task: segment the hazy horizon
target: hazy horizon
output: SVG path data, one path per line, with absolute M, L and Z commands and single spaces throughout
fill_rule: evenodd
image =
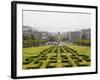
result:
M 91 14 L 82 14 L 76 13 L 78 14 L 74 13 L 63 13 L 47 12 L 31 11 L 23 11 L 23 25 L 32 27 L 33 28 L 40 31 L 56 32 L 63 32 L 74 31 L 84 29 L 91 28 Z

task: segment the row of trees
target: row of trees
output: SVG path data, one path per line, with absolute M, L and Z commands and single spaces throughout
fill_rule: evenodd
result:
M 23 35 L 23 47 L 25 48 L 26 47 L 30 47 L 43 45 L 48 41 L 46 40 L 38 39 L 34 38 L 34 35 L 29 35 L 27 36 Z
M 26 47 L 38 46 L 43 45 L 48 41 L 46 40 L 35 40 L 29 39 L 31 40 L 23 40 L 23 45 L 24 49 Z
M 88 40 L 85 34 L 84 34 L 81 36 L 81 40 L 77 40 L 75 43 L 79 44 L 77 45 L 89 46 L 91 45 L 91 40 L 89 38 Z
M 80 40 L 74 41 L 75 44 L 86 46 L 90 46 L 91 44 L 91 40 L 87 39 L 84 39 Z

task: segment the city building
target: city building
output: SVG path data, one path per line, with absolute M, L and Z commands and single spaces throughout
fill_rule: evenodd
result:
M 81 36 L 82 34 L 81 38 L 87 39 L 91 39 L 91 29 L 85 29 L 81 30 Z
M 42 33 L 41 31 L 42 39 L 44 40 L 48 40 L 48 33 L 43 31 Z
M 72 42 L 79 40 L 85 39 L 86 40 L 92 39 L 91 38 L 91 29 L 81 29 L 83 30 L 73 31 L 66 32 L 67 40 L 67 41 Z
M 80 36 L 81 32 L 79 31 L 74 31 L 70 32 L 67 32 L 67 39 L 68 41 L 73 42 L 79 40 L 80 40 Z

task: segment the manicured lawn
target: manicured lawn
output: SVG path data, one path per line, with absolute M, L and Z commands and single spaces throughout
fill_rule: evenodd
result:
M 38 53 L 50 47 L 50 45 L 48 46 L 39 46 L 35 47 L 23 48 L 23 55 L 28 55 L 26 56 L 30 55 L 28 56 L 33 55 L 37 54 L 35 55 L 40 54 Z
M 79 67 L 83 66 L 81 67 L 86 66 L 90 66 L 91 62 L 90 53 L 91 53 L 90 51 L 90 47 L 86 46 L 80 46 L 73 44 L 69 44 L 71 45 L 62 46 L 64 45 L 60 46 L 59 45 L 53 46 L 55 45 L 43 46 L 33 47 L 27 48 L 23 48 L 23 63 L 22 68 L 25 69 L 35 69 L 39 68 L 37 69 L 44 68 L 54 68 L 69 67 L 75 67 L 79 66 Z
M 36 56 L 40 54 L 40 52 L 50 47 L 51 46 L 39 46 L 35 47 L 23 48 L 23 55 L 22 53 L 23 57 L 23 63 L 27 57 Z
M 90 56 L 91 51 L 91 47 L 85 46 L 72 45 L 66 45 L 69 47 L 77 51 L 79 53 L 77 54 L 84 55 Z

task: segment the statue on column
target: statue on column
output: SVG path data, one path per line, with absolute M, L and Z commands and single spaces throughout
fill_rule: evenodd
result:
M 58 38 L 57 43 L 60 44 L 60 32 L 58 32 Z

